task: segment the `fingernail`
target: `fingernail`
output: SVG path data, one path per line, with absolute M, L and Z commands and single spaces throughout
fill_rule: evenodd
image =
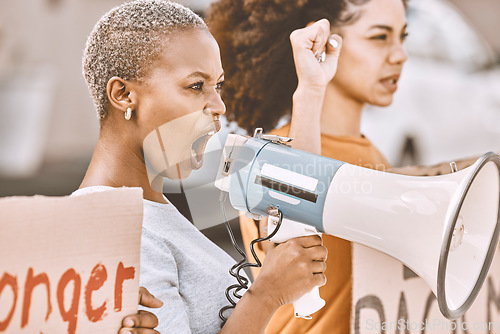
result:
M 124 334 L 132 334 L 132 332 L 128 330 L 125 330 L 120 333 Z
M 124 325 L 128 327 L 133 327 L 134 325 L 134 321 L 131 319 L 127 319 L 124 321 Z
M 333 39 L 335 38 L 330 38 L 329 40 L 330 46 L 331 44 L 333 48 L 337 48 L 339 44 L 338 44 L 337 40 Z

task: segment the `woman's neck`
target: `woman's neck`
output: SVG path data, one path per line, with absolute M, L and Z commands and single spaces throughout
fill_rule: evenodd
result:
M 167 203 L 161 192 L 154 191 L 150 185 L 143 156 L 139 148 L 135 148 L 132 144 L 121 140 L 125 138 L 108 135 L 105 130 L 101 132 L 88 169 L 80 188 L 100 185 L 114 187 L 141 187 L 143 190 L 143 197 L 148 200 L 163 203 Z
M 364 106 L 364 104 L 354 99 L 338 89 L 331 82 L 326 89 L 321 116 L 321 132 L 328 135 L 335 136 L 344 136 L 361 137 L 360 127 L 362 111 Z

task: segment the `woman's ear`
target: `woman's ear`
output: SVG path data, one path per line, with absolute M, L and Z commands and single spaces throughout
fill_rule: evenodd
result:
M 134 105 L 136 101 L 133 101 L 133 84 L 130 82 L 119 77 L 112 77 L 107 84 L 107 95 L 110 106 L 122 112 L 124 112 L 130 107 Z

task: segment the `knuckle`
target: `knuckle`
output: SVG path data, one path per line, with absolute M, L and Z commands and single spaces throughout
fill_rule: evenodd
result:
M 326 263 L 324 262 L 315 261 L 313 265 L 313 270 L 312 270 L 314 274 L 321 273 L 323 273 L 326 269 Z
M 319 21 L 322 27 L 323 28 L 329 30 L 330 24 L 329 20 L 325 18 L 324 18 Z
M 135 327 L 138 323 L 139 322 L 137 314 L 133 314 L 125 317 L 122 322 L 122 326 L 126 328 L 130 328 Z
M 154 327 L 153 328 L 158 326 L 159 323 L 157 317 L 153 316 L 152 315 L 151 322 L 152 326 L 150 327 Z M 326 271 L 326 266 L 325 269 Z
M 152 313 L 148 311 L 141 310 L 140 309 L 139 314 L 138 318 L 139 320 L 138 322 L 142 325 L 139 327 L 143 327 L 146 323 L 153 325 L 151 326 L 154 327 L 158 326 L 158 318 Z
M 298 263 L 296 267 L 297 267 L 297 271 L 298 270 L 301 272 L 308 272 L 310 268 L 309 269 L 309 264 L 308 264 L 305 262 L 302 261 Z
M 315 235 L 313 236 L 315 240 L 315 241 L 318 245 L 322 245 L 322 237 L 319 235 Z
M 325 274 L 323 273 L 319 273 L 321 274 L 316 274 L 314 275 L 316 280 L 316 285 L 318 286 L 322 286 L 326 284 L 327 279 Z
M 296 242 L 298 241 L 294 241 L 288 245 L 288 251 L 297 256 L 301 255 L 303 248 L 300 243 Z
M 326 260 L 328 256 L 328 250 L 325 246 L 321 246 L 322 248 L 323 258 Z
M 290 250 L 290 254 L 291 258 L 295 259 L 299 259 L 301 256 L 302 255 L 299 249 L 295 247 Z
M 290 39 L 293 43 L 298 37 L 298 36 L 300 33 L 299 29 L 295 30 L 290 33 Z

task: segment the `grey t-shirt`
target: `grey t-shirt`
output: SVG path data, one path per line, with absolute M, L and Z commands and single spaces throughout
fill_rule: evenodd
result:
M 144 200 L 144 213 L 141 242 L 140 285 L 145 287 L 156 297 L 163 301 L 164 305 L 157 309 L 146 309 L 158 316 L 159 322 L 157 330 L 163 334 L 201 333 L 205 334 L 216 333 L 220 330 L 221 322 L 218 315 L 220 308 L 229 304 L 225 296 L 225 289 L 237 281 L 227 272 L 235 264 L 235 260 L 207 238 L 183 216 L 179 212 L 172 204 L 165 204 Z M 77 190 L 72 195 L 78 195 L 89 192 L 105 190 L 109 187 L 94 186 Z

